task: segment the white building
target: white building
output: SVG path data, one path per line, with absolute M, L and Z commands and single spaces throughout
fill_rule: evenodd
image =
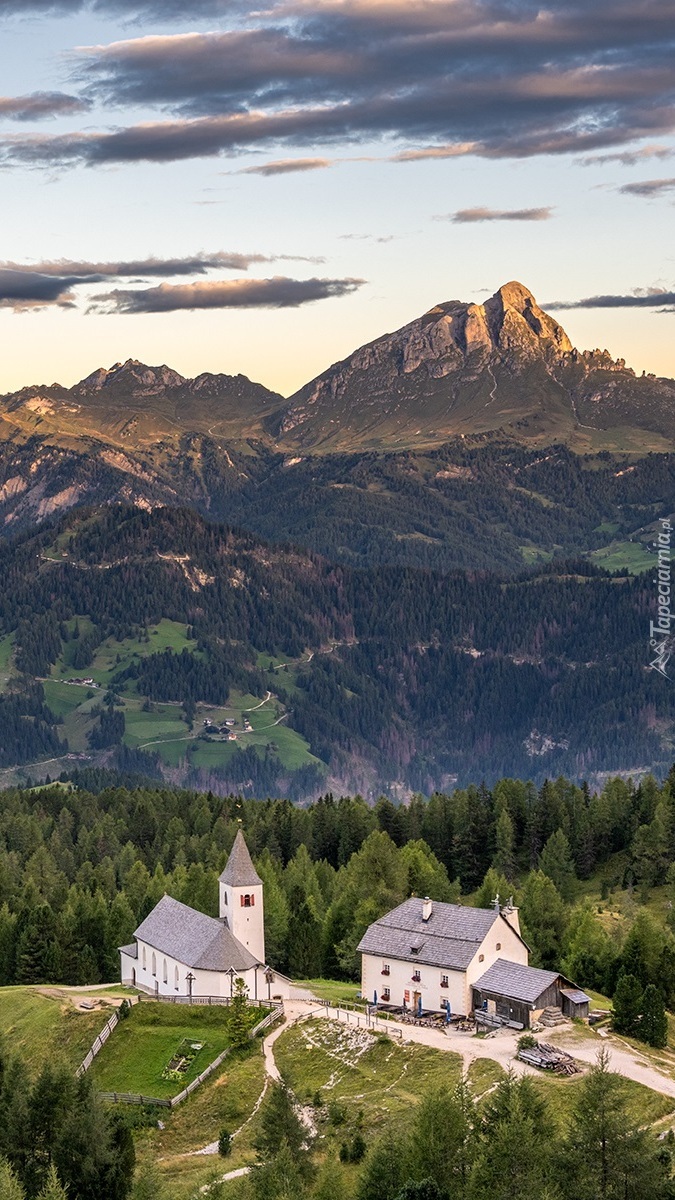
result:
M 219 879 L 219 919 L 210 917 L 165 895 L 135 931 L 133 944 L 120 948 L 122 982 L 154 995 L 230 997 L 236 977 L 243 979 L 251 999 L 288 998 L 292 993 L 292 982 L 271 969 L 265 960 L 263 884 L 254 867 L 243 835 L 239 829 L 226 866 Z
M 357 949 L 362 954 L 362 994 L 367 1000 L 412 1009 L 439 1011 L 449 1008 L 453 1014 L 468 1015 L 473 1009 L 473 987 L 494 963 L 501 959 L 528 967 L 528 948 L 521 937 L 517 910 L 510 905 L 500 910 L 498 901 L 490 911 L 412 897 L 379 919 L 368 928 Z

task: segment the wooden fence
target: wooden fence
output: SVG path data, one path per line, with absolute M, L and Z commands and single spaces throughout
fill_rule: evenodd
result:
M 97 1036 L 84 1059 L 76 1071 L 76 1077 L 80 1078 L 89 1068 L 94 1059 L 101 1049 L 119 1022 L 119 1018 L 116 1011 L 109 1019 L 104 1027 Z
M 136 1104 L 165 1107 L 171 1109 L 175 1108 L 191 1095 L 211 1074 L 219 1068 L 225 1059 L 231 1052 L 232 1047 L 227 1047 L 188 1086 L 175 1096 L 169 1099 L 164 1099 L 132 1093 L 102 1092 L 97 1093 L 101 1099 L 116 1103 Z M 249 1038 L 253 1039 L 284 1015 L 283 1005 L 277 1005 L 272 1012 L 268 1013 L 249 1033 Z M 90 1050 L 91 1058 L 87 1066 L 91 1064 L 94 1056 Z M 111 1029 L 106 1035 L 105 1041 L 112 1031 Z M 114 1030 L 117 1018 L 112 1026 Z M 82 1072 L 82 1066 L 78 1073 Z

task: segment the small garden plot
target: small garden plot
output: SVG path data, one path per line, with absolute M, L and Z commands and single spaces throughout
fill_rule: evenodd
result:
M 195 1078 L 231 1043 L 227 1008 L 178 1006 L 145 1000 L 132 1008 L 127 1020 L 121 1021 L 92 1064 L 91 1071 L 96 1088 L 101 1091 L 138 1093 L 162 1099 L 172 1098 Z M 259 1009 L 251 1009 L 251 1024 L 260 1019 Z
M 204 1058 L 203 1051 L 210 1049 L 205 1043 L 184 1038 L 180 1044 L 162 1073 L 162 1079 L 177 1082 L 183 1082 L 186 1078 L 189 1070 L 200 1055 Z

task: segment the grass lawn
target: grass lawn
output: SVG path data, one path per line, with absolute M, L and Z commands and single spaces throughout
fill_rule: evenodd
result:
M 589 556 L 591 560 L 604 569 L 611 571 L 624 569 L 633 574 L 638 574 L 649 569 L 654 565 L 655 559 L 654 553 L 650 551 L 641 543 L 628 541 L 616 541 L 600 549 L 592 552 Z
M 254 1123 L 247 1124 L 265 1085 L 265 1072 L 260 1044 L 256 1042 L 248 1051 L 234 1052 L 223 1064 L 222 1072 L 199 1088 L 185 1103 L 171 1112 L 163 1111 L 161 1116 L 166 1128 L 143 1130 L 137 1137 L 137 1155 L 139 1162 L 149 1161 L 155 1163 L 166 1183 L 171 1200 L 182 1200 L 210 1181 L 214 1176 L 252 1163 L 256 1158 L 252 1144 L 255 1128 Z M 217 1140 L 223 1127 L 235 1135 L 229 1158 L 194 1156 L 189 1153 Z
M 120 1023 L 90 1068 L 98 1090 L 139 1093 L 163 1099 L 175 1095 L 205 1069 L 230 1043 L 226 1009 L 220 1008 L 177 1006 L 145 1001 L 133 1007 L 127 1020 Z M 203 1049 L 198 1052 L 180 1082 L 162 1079 L 162 1073 L 183 1040 L 202 1044 Z
M 67 1000 L 45 996 L 34 988 L 16 986 L 0 988 L 0 1036 L 9 1049 L 17 1053 L 28 1065 L 30 1070 L 37 1074 L 46 1061 L 62 1060 L 74 1069 L 78 1066 L 105 1023 L 109 1014 L 101 1011 L 84 1013 L 78 1012 Z
M 543 1072 L 535 1081 L 538 1089 L 547 1101 L 551 1115 L 559 1124 L 562 1129 L 567 1127 L 570 1115 L 576 1103 L 578 1090 L 584 1076 L 562 1077 Z M 629 1079 L 623 1078 L 622 1081 L 628 1102 L 628 1110 L 631 1118 L 646 1126 L 653 1124 L 674 1110 L 675 1103 L 671 1097 L 665 1096 Z
M 317 1019 L 293 1026 L 275 1042 L 275 1058 L 282 1075 L 302 1102 L 312 1102 L 319 1092 L 327 1113 L 329 1130 L 334 1124 L 340 1140 L 361 1121 L 367 1137 L 393 1124 L 403 1127 L 409 1123 L 411 1106 L 415 1106 L 426 1092 L 435 1088 L 451 1088 L 460 1077 L 461 1063 L 459 1055 L 409 1043 L 401 1044 L 379 1033 L 374 1035 L 355 1024 L 345 1025 Z M 343 1118 L 337 1125 L 334 1119 L 339 1111 Z
M 326 1000 L 332 1004 L 349 1003 L 355 1001 L 360 990 L 360 984 L 356 983 L 324 979 L 296 980 L 298 986 L 309 990 L 320 999 Z

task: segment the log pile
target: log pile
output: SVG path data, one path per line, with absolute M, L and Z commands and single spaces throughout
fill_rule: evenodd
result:
M 579 1069 L 570 1055 L 549 1043 L 538 1043 L 533 1047 L 519 1049 L 518 1058 L 532 1066 L 545 1070 L 552 1070 L 558 1074 L 569 1076 L 577 1073 Z

